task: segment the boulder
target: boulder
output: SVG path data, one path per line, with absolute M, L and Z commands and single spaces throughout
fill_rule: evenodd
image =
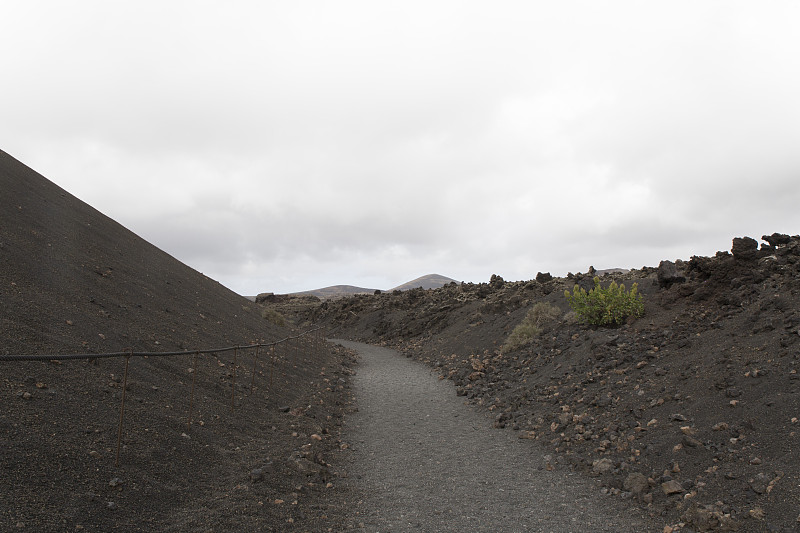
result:
M 686 281 L 685 276 L 678 272 L 677 267 L 672 261 L 666 260 L 660 262 L 657 272 L 657 279 L 660 287 L 667 288 L 676 283 L 682 283 Z
M 767 242 L 772 247 L 776 247 L 788 244 L 791 240 L 791 237 L 786 234 L 774 233 L 769 236 L 765 235 L 760 238 Z
M 758 243 L 755 239 L 748 237 L 737 238 L 739 237 L 733 239 L 732 249 L 731 249 L 734 259 L 741 261 L 752 261 L 757 258 L 758 250 Z
M 537 282 L 541 283 L 545 283 L 551 281 L 553 279 L 552 275 L 548 272 L 547 273 L 537 272 L 536 278 L 535 278 Z

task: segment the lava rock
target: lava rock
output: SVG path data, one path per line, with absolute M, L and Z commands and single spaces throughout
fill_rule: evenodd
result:
M 775 247 L 785 245 L 791 241 L 791 237 L 786 234 L 774 233 L 769 236 L 765 235 L 760 238 L 769 243 L 770 246 Z
M 742 261 L 752 261 L 756 259 L 758 251 L 758 243 L 756 240 L 749 237 L 733 238 L 733 242 L 731 251 L 734 257 L 734 259 Z
M 672 285 L 678 283 L 682 283 L 686 281 L 686 277 L 679 273 L 674 262 L 668 260 L 664 260 L 660 262 L 657 273 L 657 279 L 660 287 L 664 288 L 668 288 Z
M 593 461 L 592 466 L 592 470 L 594 474 L 601 474 L 610 472 L 614 467 L 614 463 L 608 458 L 601 458 Z
M 683 493 L 684 489 L 682 485 L 676 480 L 668 480 L 661 484 L 662 489 L 665 495 L 669 495 Z
M 623 486 L 626 491 L 630 491 L 633 495 L 638 496 L 642 494 L 648 489 L 649 485 L 647 477 L 638 472 L 633 472 L 626 477 Z

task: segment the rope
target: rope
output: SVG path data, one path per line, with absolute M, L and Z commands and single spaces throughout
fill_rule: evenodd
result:
M 92 354 L 85 353 L 73 354 L 46 354 L 32 355 L 14 354 L 4 355 L 0 354 L 0 362 L 9 361 L 51 361 L 91 359 L 113 358 L 120 357 L 156 357 L 219 353 L 231 351 L 238 349 L 247 349 L 259 347 L 268 347 L 277 345 L 309 334 L 324 329 L 321 326 L 310 330 L 269 343 L 260 343 L 243 346 L 242 345 L 225 347 L 216 349 L 194 350 L 188 350 L 168 352 L 134 352 L 130 351 Z

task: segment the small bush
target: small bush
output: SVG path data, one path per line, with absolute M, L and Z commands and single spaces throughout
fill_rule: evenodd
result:
M 284 317 L 280 313 L 273 309 L 265 308 L 261 313 L 263 318 L 276 325 L 281 327 L 285 327 L 286 321 Z
M 588 292 L 577 284 L 573 288 L 573 292 L 565 291 L 565 295 L 571 307 L 582 321 L 590 325 L 599 326 L 609 326 L 620 325 L 629 317 L 641 317 L 644 313 L 644 306 L 642 297 L 638 293 L 638 286 L 635 282 L 628 292 L 623 284 L 619 285 L 613 282 L 606 288 L 601 287 L 599 277 L 594 277 L 594 287 Z
M 544 302 L 539 302 L 533 306 L 521 323 L 515 327 L 501 348 L 502 353 L 508 353 L 519 349 L 527 344 L 542 334 L 544 328 L 556 319 L 560 314 L 559 309 L 552 305 Z

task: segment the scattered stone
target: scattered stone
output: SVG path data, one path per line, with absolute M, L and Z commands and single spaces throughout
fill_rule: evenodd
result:
M 753 478 L 748 481 L 749 485 L 752 490 L 758 494 L 764 494 L 772 481 L 772 477 L 762 472 L 760 472 Z
M 251 482 L 256 483 L 264 480 L 264 469 L 262 468 L 256 468 L 250 471 L 250 478 Z
M 684 435 L 682 438 L 682 443 L 684 446 L 694 448 L 703 446 L 703 443 L 697 439 L 689 435 Z
M 711 510 L 700 506 L 695 503 L 693 503 L 685 513 L 681 517 L 686 524 L 694 527 L 699 532 L 709 531 L 715 528 L 718 524 Z
M 661 484 L 662 489 L 665 495 L 669 495 L 676 494 L 684 492 L 684 488 L 680 483 L 675 480 L 669 480 Z
M 608 458 L 602 458 L 593 461 L 592 465 L 592 469 L 593 473 L 597 475 L 607 473 L 614 469 L 614 463 Z
M 112 487 L 120 487 L 125 483 L 122 479 L 118 477 L 113 477 L 109 482 L 109 486 Z
M 649 487 L 649 483 L 647 477 L 638 472 L 633 472 L 627 476 L 623 483 L 623 487 L 626 491 L 630 491 L 634 496 L 641 496 Z
M 323 470 L 322 466 L 316 463 L 305 458 L 297 458 L 292 461 L 292 466 L 299 472 L 308 476 L 312 476 L 319 473 Z

